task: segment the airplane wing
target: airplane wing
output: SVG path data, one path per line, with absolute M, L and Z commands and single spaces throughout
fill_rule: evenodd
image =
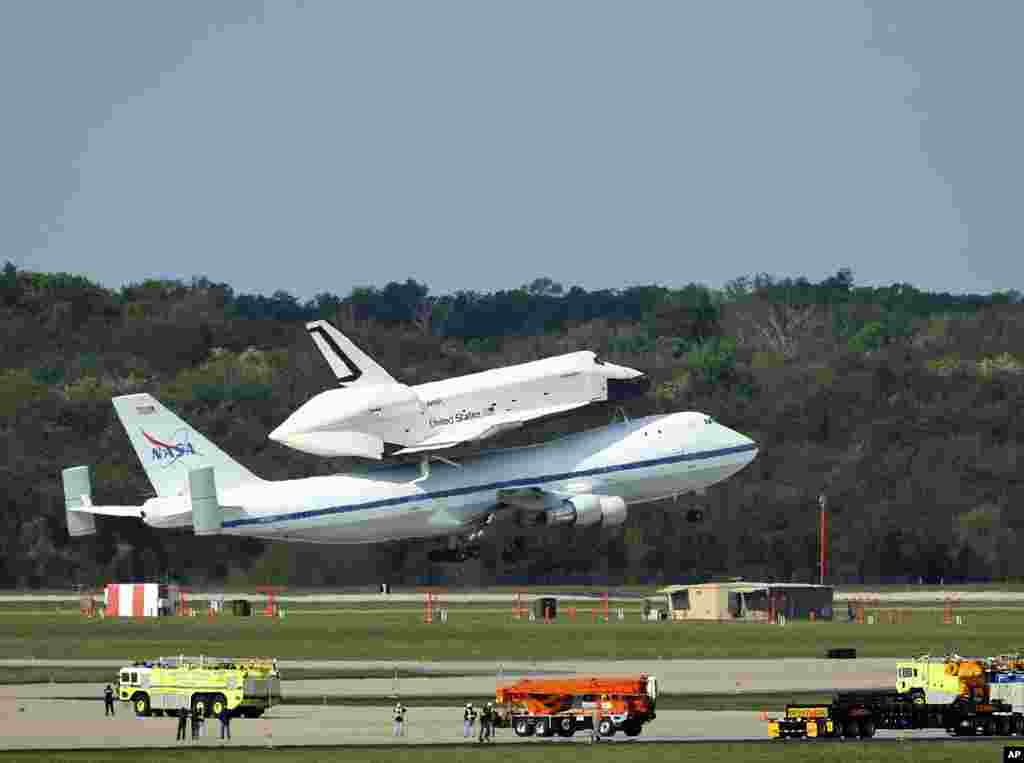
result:
M 401 455 L 450 448 L 463 443 L 481 440 L 521 427 L 527 422 L 568 411 L 588 405 L 587 401 L 494 415 L 475 419 L 444 427 L 436 435 L 397 451 L 393 455 Z

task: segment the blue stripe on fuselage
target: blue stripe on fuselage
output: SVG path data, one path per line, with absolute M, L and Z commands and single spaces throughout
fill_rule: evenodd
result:
M 418 502 L 514 487 L 532 486 L 538 484 L 682 462 L 707 459 L 757 450 L 756 443 L 740 446 L 660 458 L 537 477 L 516 479 L 384 499 L 357 504 L 337 506 L 262 517 L 249 517 L 224 522 L 222 527 L 236 527 L 315 518 L 332 514 L 339 514 Z

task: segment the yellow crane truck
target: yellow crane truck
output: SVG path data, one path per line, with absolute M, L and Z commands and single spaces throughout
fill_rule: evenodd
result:
M 897 663 L 897 691 L 886 690 L 837 693 L 830 704 L 815 705 L 787 704 L 785 716 L 769 721 L 769 737 L 777 738 L 873 737 L 877 729 L 944 729 L 951 735 L 1011 736 L 1024 733 L 1024 661 L 1014 656 L 1003 658 L 967 658 L 952 655 L 942 658 L 921 657 L 915 660 Z
M 136 716 L 165 715 L 176 716 L 183 709 L 206 716 L 219 716 L 225 709 L 234 717 L 257 718 L 281 698 L 280 676 L 274 659 L 258 658 L 226 658 L 177 656 L 139 662 L 119 669 L 118 696 L 121 701 L 130 702 Z

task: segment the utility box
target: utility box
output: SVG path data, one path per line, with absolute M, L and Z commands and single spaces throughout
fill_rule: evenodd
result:
M 553 621 L 557 616 L 557 601 L 556 597 L 549 597 L 540 597 L 533 601 L 533 611 L 536 619 L 540 620 L 546 617 Z

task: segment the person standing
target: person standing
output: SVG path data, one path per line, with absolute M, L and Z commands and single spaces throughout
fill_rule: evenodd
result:
M 114 701 L 114 691 L 109 683 L 104 690 L 105 713 L 105 717 L 110 716 L 115 716 Z
M 405 720 L 406 708 L 399 701 L 395 706 L 393 712 L 393 718 L 394 722 L 393 729 L 393 737 L 401 737 L 405 736 Z
M 231 713 L 225 705 L 220 714 L 219 719 L 221 724 L 220 733 L 220 738 L 230 740 L 231 736 L 230 727 Z
M 178 721 L 176 741 L 184 741 L 186 737 L 186 732 L 189 716 L 189 712 L 187 708 L 181 708 L 178 712 Z
M 483 707 L 480 714 L 480 727 L 478 739 L 479 744 L 490 740 L 491 736 L 491 728 L 493 721 L 493 713 L 491 703 L 487 702 Z
M 473 729 L 477 714 L 471 703 L 467 703 L 464 712 L 464 738 L 472 738 L 473 734 Z
M 201 712 L 198 708 L 194 708 L 191 717 L 191 737 L 193 741 L 198 740 L 200 731 L 200 725 L 202 721 Z

